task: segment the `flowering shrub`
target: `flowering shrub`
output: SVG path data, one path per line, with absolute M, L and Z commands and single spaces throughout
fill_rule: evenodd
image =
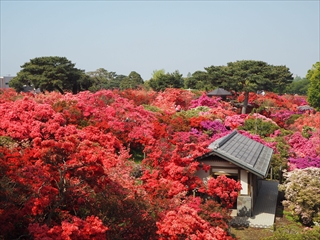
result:
M 298 157 L 303 158 L 307 157 L 316 158 L 320 156 L 320 129 L 319 129 L 311 133 L 313 134 L 308 138 L 303 137 L 301 133 L 300 132 L 296 132 L 290 136 L 287 137 L 287 140 L 291 148 L 290 153 L 292 157 Z
M 220 120 L 216 120 L 212 121 L 210 120 L 206 120 L 201 122 L 201 125 L 207 135 L 208 134 L 210 136 L 214 135 L 218 133 L 223 133 L 227 131 L 226 127 L 223 124 Z
M 272 112 L 285 109 L 293 111 L 296 110 L 297 106 L 300 106 L 297 104 L 301 104 L 305 103 L 300 99 L 302 98 L 295 98 L 290 96 L 286 96 L 286 95 L 281 96 L 275 93 L 269 92 L 267 92 L 264 96 L 262 95 L 257 95 L 256 99 L 253 101 L 260 106 L 262 106 L 266 107 L 272 111 Z M 297 101 L 293 101 L 294 98 Z
M 239 126 L 239 129 L 245 130 L 251 133 L 260 135 L 260 136 L 264 137 L 269 136 L 274 133 L 275 129 L 276 130 L 280 128 L 271 120 L 270 121 L 266 121 L 262 118 L 253 118 L 249 117 L 251 118 L 247 118 L 244 123 L 243 126 Z
M 294 111 L 286 110 L 279 110 L 270 115 L 270 118 L 278 125 L 283 128 L 288 126 L 287 124 L 290 122 L 287 122 L 294 113 L 295 115 L 295 112 Z
M 306 126 L 312 127 L 315 128 L 319 128 L 320 124 L 320 112 L 315 112 L 317 113 L 311 114 L 305 113 L 301 115 L 301 117 L 295 120 L 295 121 L 290 127 L 290 129 L 301 131 L 302 131 L 303 127 Z
M 320 157 L 312 158 L 313 157 L 295 158 L 290 157 L 288 160 L 289 162 L 290 170 L 294 170 L 295 168 L 302 169 L 310 167 L 313 167 L 320 168 Z
M 239 114 L 241 115 L 236 115 L 228 116 L 226 117 L 224 122 L 225 126 L 231 129 L 235 129 L 238 128 L 238 127 L 243 125 L 247 116 L 246 114 Z
M 227 235 L 225 231 L 219 227 L 215 227 L 211 226 L 208 222 L 204 220 L 198 215 L 197 210 L 187 205 L 182 205 L 177 209 L 167 212 L 161 222 L 157 222 L 158 231 L 157 232 L 162 240 L 170 239 L 174 240 L 185 239 L 199 240 L 206 239 L 232 239 L 232 237 Z
M 216 177 L 218 178 L 210 178 L 208 181 L 208 188 L 207 193 L 211 196 L 220 200 L 221 204 L 227 208 L 232 208 L 237 199 L 238 195 L 238 190 L 239 192 L 242 188 L 240 182 L 238 182 L 232 179 L 228 178 L 224 175 L 220 176 Z
M 222 99 L 217 97 L 211 97 L 213 98 L 206 96 L 208 95 L 203 94 L 203 95 L 196 99 L 191 101 L 189 108 L 190 109 L 192 109 L 201 106 L 214 107 L 221 106 L 220 100 Z
M 79 239 L 88 240 L 93 239 L 102 240 L 106 239 L 106 232 L 108 228 L 104 226 L 102 222 L 99 218 L 92 216 L 86 218 L 86 220 L 82 220 L 76 217 L 73 217 L 71 222 L 67 221 L 62 222 L 61 226 L 56 226 L 50 229 L 47 225 L 40 226 L 38 223 L 30 224 L 28 228 L 30 232 L 33 236 L 35 240 L 50 239 L 60 240 Z
M 182 109 L 183 110 L 187 109 L 191 101 L 196 98 L 196 95 L 190 91 L 186 90 L 174 89 L 168 88 L 163 92 L 159 92 L 155 98 L 150 104 L 151 105 L 158 107 L 163 110 L 164 110 L 168 113 L 172 113 L 176 112 L 176 106 L 179 105 Z
M 284 184 L 279 188 L 284 191 L 286 200 L 282 202 L 286 206 L 291 210 L 294 215 L 298 216 L 302 223 L 306 225 L 311 225 L 315 222 L 320 222 L 320 216 L 319 212 L 320 206 L 320 200 L 319 196 L 320 190 L 320 168 L 311 168 L 300 169 L 296 169 L 290 172 L 285 173 L 284 175 L 286 179 Z
M 190 91 L 175 89 L 169 89 L 158 93 L 139 90 L 114 91 L 104 90 L 93 93 L 87 91 L 74 95 L 70 94 L 50 93 L 34 95 L 30 94 L 18 94 L 13 91 L 0 91 L 0 238 L 15 239 L 27 235 L 37 239 L 97 239 L 101 238 L 114 239 L 174 239 L 188 235 L 191 239 L 231 239 L 227 234 L 229 217 L 228 208 L 233 205 L 240 187 L 239 183 L 223 177 L 210 180 L 207 187 L 195 174 L 200 166 L 196 158 L 208 152 L 208 145 L 213 141 L 229 133 L 251 119 L 252 115 L 237 115 L 232 109 L 229 103 L 203 96 L 196 100 L 196 95 Z M 290 156 L 291 166 L 304 167 L 312 164 L 317 166 L 320 151 L 319 128 L 316 121 L 305 114 L 300 116 L 311 126 L 293 134 L 283 130 L 274 132 L 269 138 L 263 138 L 243 130 L 239 132 L 274 149 L 276 154 L 279 148 L 281 159 Z M 202 194 L 209 194 L 213 200 L 205 202 L 188 197 L 195 189 Z M 272 121 L 264 116 L 255 114 L 254 118 L 273 125 Z M 181 109 L 177 111 L 174 105 L 180 105 Z

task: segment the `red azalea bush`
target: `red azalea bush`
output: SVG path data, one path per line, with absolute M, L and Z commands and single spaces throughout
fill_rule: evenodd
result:
M 257 95 L 257 96 L 254 101 L 254 102 L 260 106 L 263 106 L 269 108 L 272 112 L 273 113 L 281 109 L 281 110 L 284 109 L 295 111 L 298 105 L 298 104 L 302 104 L 302 100 L 301 102 L 300 99 L 296 101 L 292 101 L 289 97 L 281 96 L 275 93 L 270 92 L 266 92 L 266 94 L 264 95 Z
M 239 114 L 241 115 L 236 115 L 228 116 L 226 117 L 224 122 L 225 126 L 231 129 L 235 129 L 238 128 L 238 127 L 243 125 L 247 116 L 247 114 Z
M 165 236 L 165 214 L 176 209 L 184 209 L 181 201 L 193 189 L 204 189 L 202 181 L 194 175 L 200 164 L 193 159 L 202 155 L 208 151 L 207 147 L 211 140 L 207 134 L 193 134 L 190 130 L 188 117 L 156 114 L 136 105 L 140 102 L 149 103 L 148 97 L 133 97 L 134 93 L 130 92 L 130 101 L 116 91 L 104 90 L 95 93 L 83 92 L 76 95 L 53 93 L 34 95 L 25 94 L 21 95 L 11 92 L 0 95 L 1 102 L 0 111 L 2 118 L 0 125 L 0 177 L 0 190 L 1 238 L 18 238 L 22 236 L 38 239 L 98 238 L 119 239 L 157 239 Z M 225 227 L 226 214 L 217 222 L 209 222 L 196 215 L 194 220 L 200 224 L 189 231 L 192 236 L 228 236 Z M 158 102 L 158 106 L 163 107 L 174 104 L 179 104 L 186 109 L 194 96 L 188 91 L 168 90 L 165 95 L 166 100 L 164 105 L 156 96 L 153 101 Z M 212 127 L 205 117 L 199 117 L 199 121 L 195 118 L 190 121 L 206 130 L 223 129 L 223 124 L 215 122 Z M 135 156 L 130 155 L 132 149 L 138 150 L 146 156 L 140 165 L 139 174 L 133 174 L 136 170 L 136 165 L 131 159 Z M 217 217 L 222 212 L 222 208 L 216 207 Z
M 294 123 L 290 126 L 290 129 L 297 131 L 302 131 L 303 127 L 306 126 L 312 127 L 315 128 L 319 128 L 320 124 L 320 112 L 317 112 L 315 113 L 310 114 L 306 113 L 302 114 L 302 115 L 300 118 L 296 119 Z
M 208 195 L 218 199 L 221 203 L 221 204 L 227 208 L 232 208 L 237 199 L 238 195 L 238 193 L 242 188 L 240 182 L 238 182 L 232 179 L 228 178 L 224 175 L 220 176 L 216 177 L 218 178 L 210 178 L 208 181 L 208 189 L 207 191 Z
M 184 110 L 188 108 L 191 101 L 196 98 L 196 95 L 190 91 L 177 89 L 167 88 L 164 92 L 159 92 L 155 98 L 151 103 L 151 105 L 158 107 L 168 113 L 172 113 L 176 112 L 176 106 L 178 106 L 179 105 L 182 110 Z
M 88 216 L 85 221 L 76 217 L 73 217 L 71 222 L 67 221 L 62 222 L 61 226 L 56 226 L 50 229 L 47 225 L 40 226 L 38 223 L 30 224 L 28 228 L 30 232 L 34 237 L 35 240 L 50 239 L 60 240 L 79 239 L 88 240 L 93 239 L 102 240 L 106 239 L 106 231 L 109 229 L 103 225 L 102 221 L 98 218 L 93 216 Z
M 226 232 L 222 229 L 218 227 L 214 227 L 200 217 L 195 209 L 187 205 L 181 205 L 180 207 L 174 210 L 167 212 L 162 221 L 158 222 L 157 223 L 158 230 L 157 233 L 161 237 L 158 239 L 170 239 L 174 240 L 183 239 L 202 240 L 207 239 L 232 239 L 232 236 L 227 236 Z
M 157 94 L 156 92 L 151 90 L 147 91 L 143 89 L 127 89 L 123 91 L 119 91 L 119 95 L 122 97 L 133 101 L 135 106 L 137 106 L 145 104 L 149 105 L 150 103 L 154 101 Z

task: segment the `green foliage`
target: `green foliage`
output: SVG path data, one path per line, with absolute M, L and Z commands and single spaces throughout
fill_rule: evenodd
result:
M 159 69 L 161 70 L 154 70 L 152 74 L 152 79 L 158 79 L 163 75 L 165 75 L 165 70 L 163 69 Z
M 127 76 L 121 75 L 117 75 L 116 72 L 110 72 L 104 69 L 105 68 L 100 68 L 95 71 L 88 72 L 86 73 L 91 79 L 93 83 L 89 90 L 95 92 L 102 89 L 112 89 L 119 88 L 120 86 L 121 80 Z
M 0 136 L 0 146 L 3 146 L 8 147 L 12 144 L 15 142 L 10 138 L 12 137 L 4 136 Z
M 289 118 L 289 119 L 285 121 L 285 124 L 288 126 L 294 123 L 297 119 L 301 117 L 301 115 L 299 114 L 292 114 Z
M 310 80 L 305 78 L 296 77 L 292 82 L 291 84 L 290 84 L 286 87 L 285 92 L 288 94 L 292 94 L 305 95 L 303 96 L 307 95 L 308 90 L 310 82 Z
M 313 133 L 316 129 L 312 127 L 307 126 L 303 126 L 302 131 L 302 136 L 308 139 L 310 138 L 311 135 L 312 137 L 312 131 Z
M 176 71 L 172 73 L 162 74 L 157 75 L 157 78 L 152 78 L 148 83 L 151 88 L 156 91 L 163 91 L 167 88 L 183 88 L 184 84 L 184 81 L 182 77 L 182 73 L 181 75 L 177 69 Z
M 180 115 L 184 115 L 188 118 L 194 117 L 198 117 L 200 112 L 206 112 L 210 111 L 210 108 L 206 106 L 200 106 L 186 111 L 182 111 L 176 114 Z
M 51 91 L 58 90 L 62 95 L 65 91 L 69 91 L 75 94 L 83 90 L 88 90 L 92 83 L 90 78 L 85 74 L 83 70 L 77 69 L 71 61 L 64 57 L 59 57 L 56 56 L 52 57 L 41 57 L 32 59 L 28 62 L 21 66 L 22 70 L 18 73 L 16 77 L 9 82 L 9 86 L 17 90 L 18 92 L 23 90 L 23 86 L 32 86 L 37 89 L 39 88 L 42 91 Z
M 207 72 L 201 71 L 196 71 L 189 77 L 185 79 L 184 87 L 187 89 L 189 88 L 192 89 L 204 90 L 207 91 L 214 88 L 213 84 L 210 82 L 209 75 Z
M 163 111 L 159 108 L 155 106 L 144 104 L 143 105 L 144 109 L 152 112 L 161 112 Z
M 320 227 L 315 227 L 311 229 L 307 229 L 301 230 L 301 228 L 297 227 L 294 225 L 287 225 L 277 229 L 271 237 L 264 238 L 264 240 L 316 240 L 320 239 Z
M 136 89 L 140 86 L 144 84 L 144 82 L 141 76 L 137 72 L 133 71 L 129 74 L 129 76 L 124 78 L 121 82 L 120 84 L 120 88 L 121 90 L 128 89 Z
M 310 80 L 310 85 L 308 89 L 308 101 L 310 105 L 320 111 L 320 62 L 316 62 L 308 72 L 306 76 L 306 78 Z
M 257 134 L 262 137 L 266 137 L 273 133 L 275 130 L 279 129 L 279 127 L 271 122 L 265 121 L 259 118 L 255 119 L 247 119 L 244 123 L 244 125 L 239 127 L 239 129 L 248 131 L 249 132 L 255 134 Z
M 137 146 L 135 147 L 131 147 L 130 149 L 130 153 L 132 157 L 131 158 L 137 163 L 141 163 L 141 162 L 145 157 L 143 151 L 143 147 L 141 146 Z
M 280 94 L 284 93 L 285 90 L 288 85 L 292 83 L 293 79 L 292 74 L 289 69 L 285 66 L 270 66 L 270 72 L 269 77 L 272 82 L 271 89 L 269 89 L 273 92 Z
M 270 65 L 265 62 L 261 61 L 247 60 L 241 60 L 243 61 L 230 62 L 225 66 L 213 66 L 205 68 L 208 72 L 208 76 L 212 85 L 218 86 L 226 89 L 227 90 L 233 90 L 237 92 L 245 92 L 245 98 L 243 106 L 242 113 L 245 113 L 248 102 L 249 92 L 255 92 L 258 90 L 267 90 L 271 91 L 275 89 L 281 93 L 284 89 L 286 85 L 291 83 L 292 79 L 292 74 L 287 67 L 283 66 L 276 66 Z
M 271 141 L 276 143 L 276 148 L 278 152 L 273 154 L 271 159 L 271 163 L 270 168 L 271 166 L 273 174 L 272 178 L 277 180 L 282 181 L 282 171 L 287 170 L 288 166 L 287 165 L 289 154 L 288 154 L 290 147 L 290 146 L 287 142 L 285 137 L 291 134 L 292 134 L 292 132 L 284 129 L 280 129 L 280 134 L 276 137 L 272 137 L 264 139 L 267 141 Z
M 226 67 L 216 66 L 205 68 L 207 71 L 212 84 L 228 89 L 234 90 L 238 92 L 255 92 L 258 90 L 271 90 L 276 87 L 282 89 L 285 85 L 290 83 L 293 79 L 289 69 L 284 66 L 276 66 L 270 65 L 262 61 L 246 60 L 241 60 L 243 61 L 229 62 Z

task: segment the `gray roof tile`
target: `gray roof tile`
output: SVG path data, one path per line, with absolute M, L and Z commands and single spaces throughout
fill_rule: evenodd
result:
M 260 143 L 241 134 L 236 130 L 228 135 L 218 139 L 209 145 L 209 149 L 213 151 L 208 155 L 217 155 L 224 159 L 229 161 L 240 167 L 241 167 L 251 172 L 256 175 L 264 178 L 267 175 L 270 164 L 271 158 L 274 150 Z

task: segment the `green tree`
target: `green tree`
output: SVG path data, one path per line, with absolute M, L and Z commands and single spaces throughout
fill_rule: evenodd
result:
M 97 91 L 103 89 L 108 89 L 119 88 L 120 84 L 120 82 L 117 83 L 119 84 L 116 84 L 117 80 L 116 81 L 118 74 L 117 76 L 116 72 L 110 72 L 103 68 L 100 68 L 94 71 L 88 72 L 86 74 L 92 79 L 93 83 L 91 87 L 90 88 L 91 91 Z
M 279 94 L 283 94 L 287 86 L 291 84 L 293 80 L 292 74 L 289 69 L 285 66 L 281 65 L 282 66 L 277 66 L 269 65 L 270 67 L 270 73 L 269 77 L 272 82 L 272 86 L 270 90 L 274 92 Z
M 207 91 L 213 88 L 215 88 L 214 87 L 211 82 L 210 82 L 208 73 L 204 71 L 195 71 L 191 76 L 185 79 L 185 88 L 188 88 L 200 90 L 205 90 Z
M 120 88 L 121 90 L 128 89 L 135 89 L 144 84 L 144 82 L 141 76 L 137 72 L 133 71 L 130 74 L 122 80 L 120 84 Z
M 298 76 L 294 78 L 291 84 L 288 85 L 285 90 L 285 93 L 291 94 L 295 94 L 302 95 L 306 96 L 307 94 L 310 82 L 310 80 L 306 78 L 302 78 Z
M 182 76 L 182 73 L 181 75 L 177 69 L 176 71 L 172 73 L 160 74 L 155 78 L 151 78 L 148 83 L 151 88 L 156 91 L 162 91 L 166 89 L 167 88 L 183 88 L 184 84 L 184 80 Z
M 310 84 L 308 90 L 308 101 L 310 105 L 320 111 L 320 62 L 316 62 L 308 72 L 306 76 L 306 78 L 310 80 Z
M 233 90 L 237 92 L 244 92 L 245 96 L 245 99 L 243 104 L 242 113 L 245 113 L 248 103 L 249 96 L 249 92 L 255 92 L 258 90 L 271 90 L 276 87 L 283 89 L 285 85 L 290 83 L 290 78 L 292 81 L 292 75 L 289 71 L 289 69 L 284 66 L 276 66 L 270 65 L 265 62 L 261 61 L 247 60 L 240 60 L 242 61 L 230 62 L 225 66 L 213 66 L 206 68 L 212 85 L 217 86 L 224 88 L 228 90 Z
M 21 66 L 22 70 L 18 73 L 16 77 L 9 82 L 9 86 L 19 91 L 23 90 L 23 86 L 32 86 L 37 89 L 38 88 L 42 91 L 52 91 L 57 90 L 64 95 L 64 91 L 70 91 L 75 94 L 82 90 L 88 90 L 92 83 L 89 77 L 85 75 L 84 70 L 82 70 L 75 68 L 75 64 L 71 62 L 71 61 L 64 57 L 52 56 L 48 57 L 40 57 L 32 59 L 28 62 Z
M 161 70 L 154 70 L 152 74 L 152 79 L 156 79 L 154 80 L 160 79 L 158 78 L 162 75 L 165 75 L 165 70 L 163 69 L 159 69 Z

